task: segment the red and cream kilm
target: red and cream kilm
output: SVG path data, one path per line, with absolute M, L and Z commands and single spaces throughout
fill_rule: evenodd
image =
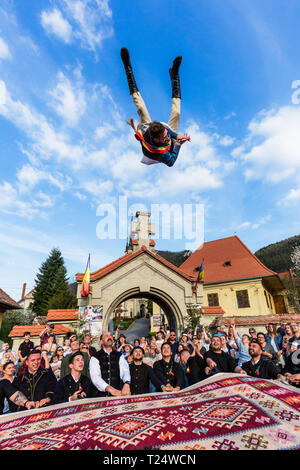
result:
M 110 450 L 129 450 L 149 448 L 165 450 L 257 450 L 300 449 L 300 394 L 298 389 L 280 382 L 253 378 L 236 374 L 219 374 L 213 377 L 175 394 L 158 393 L 121 398 L 83 399 L 74 404 L 66 403 L 38 410 L 3 415 L 0 419 L 0 450 L 67 450 L 71 449 Z

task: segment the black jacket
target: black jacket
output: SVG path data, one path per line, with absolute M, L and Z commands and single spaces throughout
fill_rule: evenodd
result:
M 187 364 L 189 372 L 187 374 L 189 385 L 192 385 L 208 377 L 205 374 L 204 370 L 206 366 L 204 359 L 197 355 L 194 356 L 192 356 L 188 359 Z
M 269 360 L 270 361 L 261 359 L 259 362 L 254 365 L 253 365 L 251 360 L 246 362 L 241 365 L 242 369 L 246 371 L 247 375 L 258 378 L 267 379 L 277 379 L 278 374 L 279 372 L 273 361 Z
M 22 375 L 15 378 L 13 382 L 14 387 L 23 393 L 29 401 L 39 401 L 45 398 L 50 398 L 51 402 L 48 404 L 52 404 L 54 393 L 55 388 L 57 384 L 57 380 L 51 368 L 45 369 L 40 367 L 34 375 L 30 374 L 27 369 Z M 9 401 L 9 407 L 12 412 L 23 410 L 27 409 L 16 405 Z
M 132 395 L 142 394 L 149 393 L 149 388 L 150 380 L 154 386 L 155 386 L 157 390 L 162 391 L 161 388 L 162 383 L 149 365 L 143 363 L 143 364 L 136 366 L 133 362 L 129 366 L 131 378 L 130 390 Z
M 178 363 L 176 363 L 172 360 L 168 363 L 162 359 L 155 362 L 153 368 L 153 370 L 158 380 L 164 385 L 166 385 L 170 383 L 172 387 L 180 387 L 180 389 L 184 389 L 184 375 L 183 371 Z M 157 389 L 158 393 L 162 389 Z
M 69 401 L 69 397 L 71 397 L 80 388 L 84 389 L 82 391 L 86 394 L 86 398 L 91 398 L 97 396 L 97 390 L 94 386 L 89 378 L 82 374 L 81 374 L 80 378 L 78 382 L 76 382 L 71 374 L 68 375 L 59 380 L 57 383 L 55 390 L 53 401 L 54 404 L 61 403 Z

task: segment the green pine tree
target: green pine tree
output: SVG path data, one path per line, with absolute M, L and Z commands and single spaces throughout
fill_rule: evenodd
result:
M 64 260 L 60 251 L 58 248 L 53 248 L 45 262 L 43 262 L 36 276 L 33 297 L 33 301 L 31 307 L 35 314 L 43 316 L 47 315 L 49 305 L 55 305 L 55 308 L 68 308 L 63 306 L 73 304 L 70 298 L 68 284 L 67 272 L 64 264 Z

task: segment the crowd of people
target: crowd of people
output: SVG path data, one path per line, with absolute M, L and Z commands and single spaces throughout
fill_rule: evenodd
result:
M 295 322 L 279 325 L 268 324 L 265 332 L 257 331 L 253 328 L 249 328 L 249 334 L 240 334 L 234 324 L 230 325 L 227 332 L 224 327 L 219 327 L 217 332 L 209 337 L 203 327 L 198 327 L 193 331 L 187 328 L 178 338 L 175 330 L 168 330 L 163 326 L 155 336 L 136 338 L 131 344 L 126 340 L 126 336 L 117 329 L 114 335 L 110 332 L 105 332 L 100 336 L 99 349 L 92 346 L 92 337 L 87 333 L 81 342 L 75 333 L 71 333 L 65 337 L 63 345 L 59 345 L 53 331 L 53 325 L 46 325 L 40 335 L 40 341 L 37 346 L 31 341 L 29 332 L 24 332 L 24 341 L 20 344 L 17 354 L 10 350 L 8 343 L 4 343 L 0 357 L 0 414 L 19 411 L 86 398 L 110 396 L 125 396 L 158 392 L 176 392 L 218 373 L 237 373 L 265 379 L 283 379 L 296 387 L 300 387 L 300 326 Z

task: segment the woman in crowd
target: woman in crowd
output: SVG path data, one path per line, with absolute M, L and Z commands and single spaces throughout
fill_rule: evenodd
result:
M 160 348 L 158 350 L 158 348 L 154 339 L 155 338 L 150 338 L 152 339 L 148 340 L 147 344 L 144 349 L 144 358 L 143 362 L 151 367 L 153 367 L 154 362 L 155 362 L 160 359 L 159 358 Z
M 285 326 L 285 332 L 286 336 L 290 337 L 289 338 L 293 336 L 293 332 L 289 323 L 288 322 Z
M 235 325 L 232 325 L 232 329 L 234 336 L 236 344 L 238 348 L 237 354 L 236 354 L 238 362 L 238 366 L 241 367 L 243 363 L 250 361 L 252 359 L 249 353 L 249 348 L 250 338 L 247 334 L 243 334 L 241 338 L 238 332 Z
M 281 349 L 277 352 L 277 358 L 280 368 L 281 372 L 285 367 L 287 359 L 288 356 L 290 352 L 288 347 L 289 343 L 289 336 L 285 335 L 286 336 L 283 336 Z
M 198 336 L 200 348 L 205 348 L 207 352 L 209 349 L 210 344 L 210 340 L 208 337 L 204 328 L 202 327 L 199 332 L 197 336 Z M 194 335 L 195 337 L 195 334 Z
M 276 325 L 269 323 L 266 328 L 267 330 L 267 334 L 265 335 L 266 341 L 266 342 L 271 344 L 276 353 L 278 353 L 278 351 L 280 351 L 282 344 L 282 335 L 276 333 L 277 327 L 276 329 Z
M 236 351 L 236 353 L 238 352 L 238 345 L 236 343 L 234 333 L 234 328 L 232 324 L 230 324 L 228 330 L 228 334 L 227 341 L 230 346 Z M 236 355 L 235 353 L 235 358 L 237 355 L 237 353 Z
M 193 351 L 193 347 L 192 343 L 189 339 L 188 335 L 184 333 L 183 333 L 181 337 L 180 344 L 182 344 L 184 349 L 188 350 L 191 354 Z
M 140 340 L 140 347 L 144 349 L 147 345 L 147 342 L 145 336 L 142 336 Z
M 49 362 L 50 362 L 52 358 L 56 351 L 57 347 L 55 340 L 55 336 L 54 334 L 50 334 L 48 339 L 47 342 L 48 343 L 43 344 L 42 349 L 42 351 L 46 351 Z
M 2 365 L 2 372 L 3 374 L 2 379 L 6 379 L 10 381 L 12 383 L 14 379 L 15 375 L 15 365 L 13 361 L 9 361 Z M 5 399 L 4 403 L 3 414 L 11 412 L 9 410 L 9 406 L 7 400 Z

